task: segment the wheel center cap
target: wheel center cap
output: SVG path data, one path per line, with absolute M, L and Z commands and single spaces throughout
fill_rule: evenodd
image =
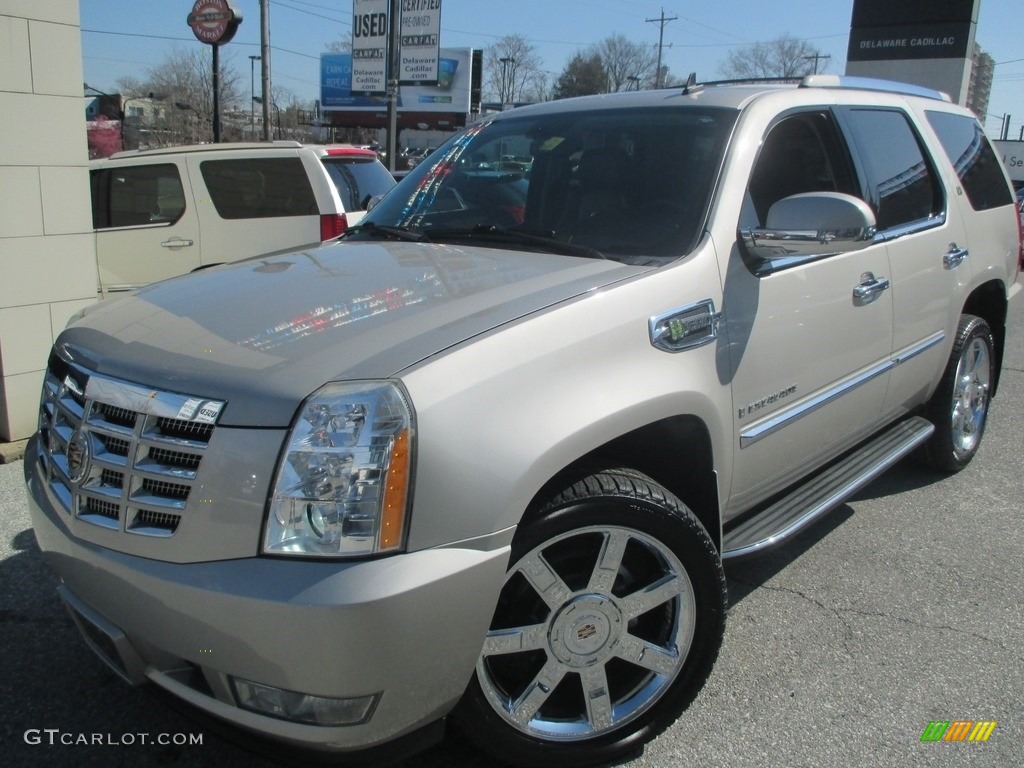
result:
M 620 611 L 608 597 L 600 595 L 582 595 L 575 598 L 562 608 L 552 621 L 549 639 L 551 650 L 560 661 L 573 667 L 586 667 L 612 656 L 624 628 L 624 622 Z

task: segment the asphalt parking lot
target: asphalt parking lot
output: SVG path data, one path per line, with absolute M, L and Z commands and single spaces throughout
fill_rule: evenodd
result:
M 1014 305 L 1002 383 L 979 455 L 967 470 L 948 479 L 928 474 L 906 461 L 784 549 L 728 569 L 731 608 L 722 655 L 704 691 L 679 721 L 627 765 L 636 768 L 687 766 L 1024 766 L 1024 613 L 1021 609 L 1021 586 L 1024 581 L 1024 294 Z M 184 766 L 232 768 L 272 765 L 174 712 L 145 691 L 128 688 L 88 652 L 57 600 L 55 578 L 47 569 L 36 546 L 23 497 L 21 462 L 0 466 L 0 642 L 4 668 L 0 680 L 0 763 L 9 766 Z M 492 765 L 456 737 L 402 764 L 402 768 L 479 768 Z M 986 742 L 922 742 L 920 737 L 931 721 L 995 721 L 997 725 Z

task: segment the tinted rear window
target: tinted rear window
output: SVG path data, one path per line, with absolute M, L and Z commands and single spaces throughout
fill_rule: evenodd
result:
M 977 121 L 967 116 L 927 110 L 927 119 L 936 133 L 950 161 L 954 167 L 972 207 L 976 210 L 985 210 L 1010 204 L 1012 199 L 1000 162 Z
M 178 220 L 185 211 L 185 198 L 177 167 L 173 164 L 153 164 L 102 169 L 91 172 L 93 212 L 93 228 L 99 229 L 158 224 L 169 224 Z
M 894 110 L 856 109 L 849 110 L 849 118 L 854 128 L 856 140 L 874 186 L 873 201 L 877 206 L 878 229 L 882 230 L 926 219 L 940 211 L 944 203 L 939 182 L 935 176 L 933 168 L 905 114 Z
M 334 157 L 324 157 L 323 162 L 340 195 L 344 209 L 348 211 L 365 210 L 369 198 L 387 193 L 395 184 L 395 180 L 383 165 L 374 158 Z
M 261 218 L 318 215 L 319 210 L 306 172 L 299 157 L 265 158 L 210 160 L 200 162 L 200 170 L 216 210 L 221 217 L 227 219 Z

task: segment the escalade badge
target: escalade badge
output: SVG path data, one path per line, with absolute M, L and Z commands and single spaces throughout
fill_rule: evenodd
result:
M 73 483 L 79 483 L 87 476 L 91 459 L 91 448 L 88 436 L 80 430 L 75 430 L 68 444 L 67 455 L 69 478 Z

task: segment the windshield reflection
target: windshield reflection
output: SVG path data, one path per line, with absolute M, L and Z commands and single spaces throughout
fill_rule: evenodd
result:
M 683 107 L 601 110 L 503 116 L 474 124 L 439 148 L 375 207 L 347 239 L 387 238 L 387 227 L 427 236 L 432 243 L 471 239 L 474 245 L 535 250 L 540 238 L 584 247 L 621 261 L 644 264 L 686 254 L 698 240 L 735 116 L 734 110 Z M 528 232 L 534 239 L 512 240 L 508 232 Z

